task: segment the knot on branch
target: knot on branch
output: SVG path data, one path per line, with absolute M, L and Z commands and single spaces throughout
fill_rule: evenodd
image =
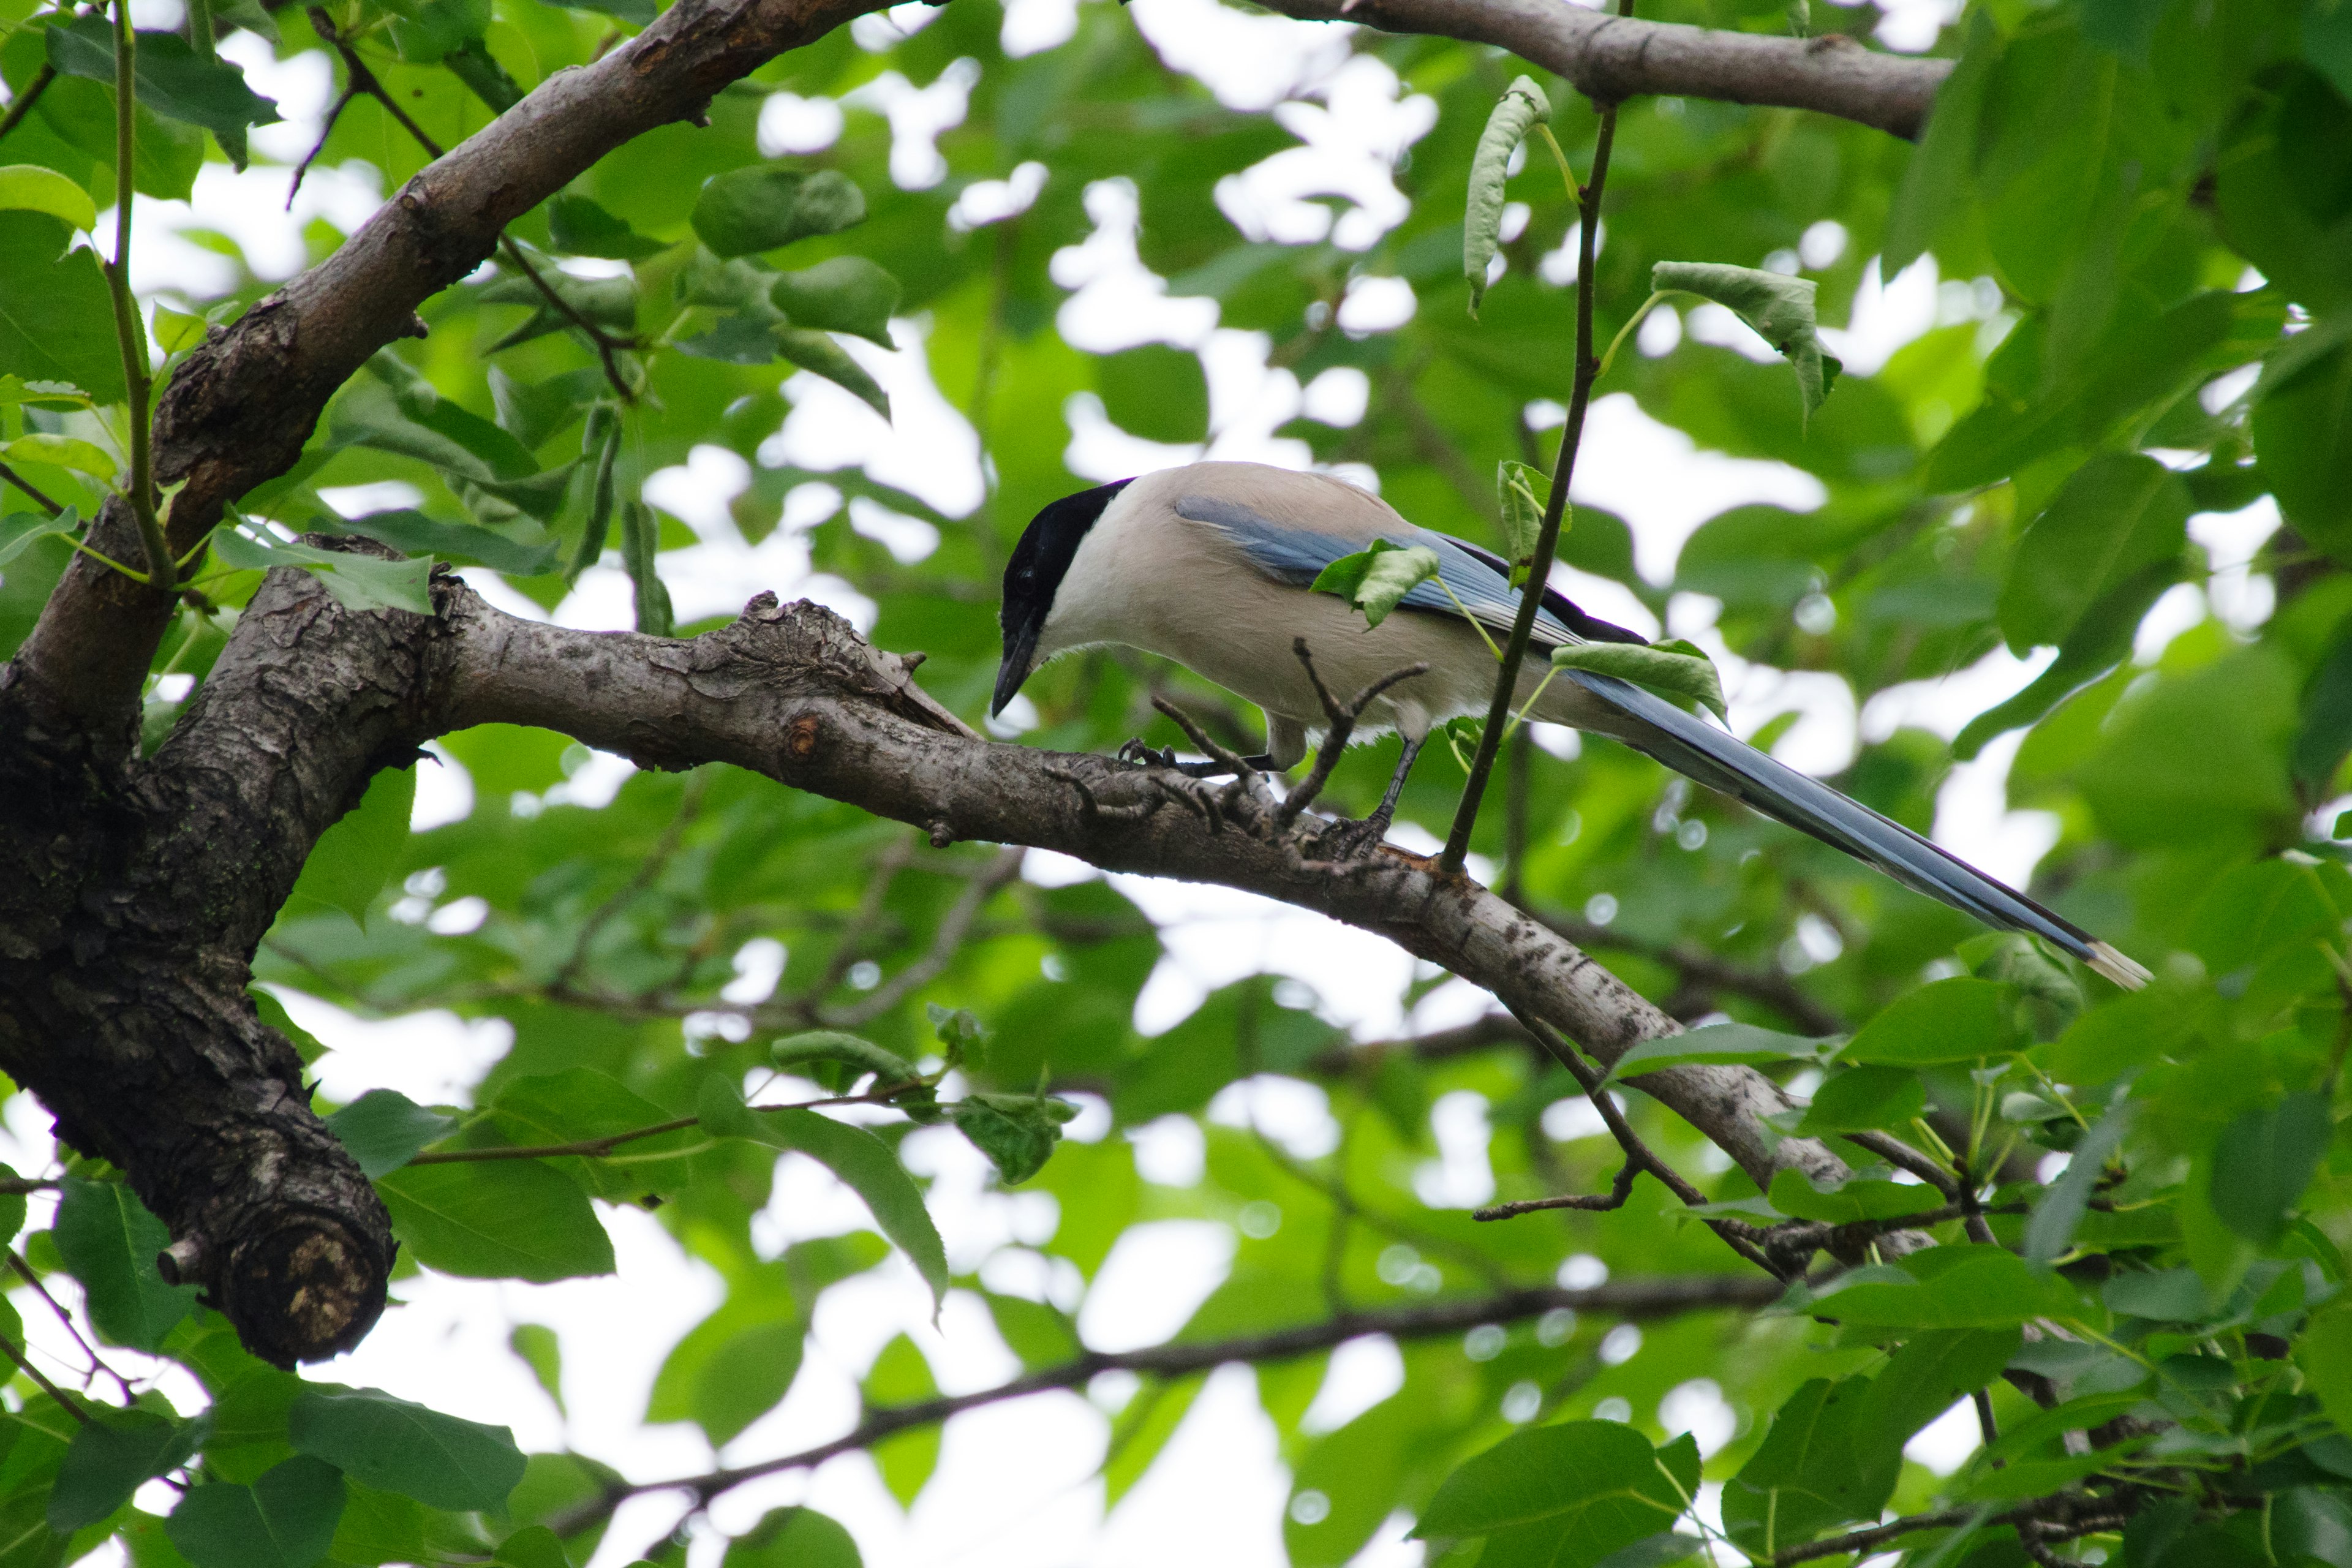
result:
M 379 1247 L 323 1209 L 273 1207 L 257 1212 L 241 1235 L 217 1247 L 186 1237 L 158 1258 L 159 1267 L 187 1248 L 214 1304 L 230 1320 L 248 1351 L 281 1368 L 330 1358 L 357 1345 L 383 1311 L 394 1243 Z
M 825 606 L 805 600 L 780 604 L 774 593 L 762 592 L 749 601 L 738 621 L 675 647 L 659 660 L 684 674 L 698 692 L 716 700 L 732 700 L 756 689 L 775 690 L 821 686 L 829 694 L 848 693 L 866 698 L 919 725 L 967 738 L 977 738 L 976 731 L 915 684 L 913 671 L 925 656 L 904 657 L 876 647 L 847 621 Z

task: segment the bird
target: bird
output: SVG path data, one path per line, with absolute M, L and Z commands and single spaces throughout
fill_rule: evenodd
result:
M 1508 632 L 1519 605 L 1507 561 L 1476 544 L 1412 523 L 1375 494 L 1334 476 L 1238 461 L 1200 461 L 1088 489 L 1045 505 L 1026 527 L 1005 568 L 1000 619 L 1003 649 L 990 712 L 999 715 L 1041 664 L 1076 649 L 1118 644 L 1169 658 L 1261 708 L 1266 720 L 1266 750 L 1241 761 L 1261 772 L 1294 768 L 1328 721 L 1299 647 L 1333 691 L 1353 693 L 1416 663 L 1426 671 L 1392 683 L 1365 705 L 1357 733 L 1399 732 L 1403 752 L 1377 810 L 1339 842 L 1367 854 L 1384 838 L 1406 778 L 1433 729 L 1455 717 L 1487 711 L 1496 671 L 1488 635 Z M 1546 584 L 1528 659 L 1515 700 L 1536 718 L 1609 737 L 1997 929 L 2038 936 L 2126 990 L 2146 985 L 2150 972 L 2115 948 L 1925 838 L 1641 686 L 1593 670 L 1547 668 L 1551 648 L 1583 642 L 1645 643 L 1640 634 L 1593 616 Z M 1375 627 L 1343 597 L 1309 589 L 1325 566 L 1380 542 L 1435 552 L 1440 580 L 1421 583 Z M 1123 753 L 1205 777 L 1230 771 L 1214 763 L 1182 763 L 1132 742 Z

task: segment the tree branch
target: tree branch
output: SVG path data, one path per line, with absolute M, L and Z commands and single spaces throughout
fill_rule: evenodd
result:
M 966 1411 L 1033 1394 L 1080 1386 L 1106 1371 L 1125 1371 L 1163 1378 L 1202 1373 L 1226 1363 L 1283 1361 L 1326 1351 L 1349 1340 L 1374 1333 L 1407 1340 L 1453 1335 L 1482 1324 L 1518 1321 L 1559 1309 L 1641 1321 L 1697 1310 L 1761 1307 L 1778 1297 L 1780 1288 L 1771 1280 L 1744 1276 L 1701 1275 L 1617 1281 L 1580 1290 L 1542 1286 L 1412 1307 L 1337 1313 L 1326 1320 L 1259 1335 L 1201 1343 L 1177 1342 L 1125 1352 L 1092 1352 L 989 1389 L 869 1412 L 855 1429 L 824 1444 L 781 1458 L 664 1481 L 624 1483 L 549 1521 L 559 1535 L 570 1536 L 604 1521 L 627 1498 L 657 1491 L 685 1490 L 698 1507 L 732 1488 L 768 1475 L 814 1466 L 838 1454 L 869 1447 L 898 1432 L 942 1422 Z
M 1553 0 L 1265 0 L 1269 8 L 1301 20 L 1359 22 L 1391 33 L 1432 35 L 1496 46 L 1561 76 L 1597 102 L 1611 103 L 1639 96 L 1672 95 L 1819 110 L 1911 139 L 1918 135 L 1951 61 L 1878 53 L 1843 35 L 1797 38 L 1618 18 Z

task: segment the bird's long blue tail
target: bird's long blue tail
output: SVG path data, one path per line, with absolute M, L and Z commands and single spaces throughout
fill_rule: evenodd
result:
M 1613 677 L 1573 668 L 1559 672 L 1633 721 L 1612 735 L 1673 769 L 1871 865 L 1925 895 L 1952 906 L 1995 928 L 2038 935 L 2123 988 L 2138 989 L 2151 978 L 2147 968 L 2013 889 L 1987 876 L 1903 826 L 1790 767 L 1641 687 Z

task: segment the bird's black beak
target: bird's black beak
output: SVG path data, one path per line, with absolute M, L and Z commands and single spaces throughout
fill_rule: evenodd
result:
M 1020 624 L 1004 628 L 1003 653 L 990 710 L 991 717 L 998 716 L 1019 690 L 1032 670 L 1040 628 L 1034 620 L 1025 619 Z

